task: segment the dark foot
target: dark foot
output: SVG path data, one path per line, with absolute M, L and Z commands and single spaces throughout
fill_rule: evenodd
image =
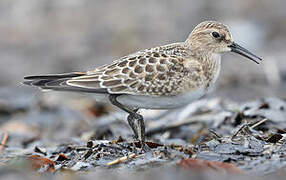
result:
M 134 153 L 137 154 L 138 154 L 138 153 L 135 142 L 133 140 L 132 144 L 132 148 Z

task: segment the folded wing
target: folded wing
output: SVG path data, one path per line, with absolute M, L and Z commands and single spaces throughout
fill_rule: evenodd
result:
M 165 95 L 169 96 L 178 94 L 184 91 L 184 88 L 188 88 L 190 87 L 182 87 L 188 85 L 190 78 L 200 78 L 201 76 L 196 74 L 196 72 L 189 72 L 191 71 L 184 66 L 189 60 L 184 48 L 179 44 L 170 44 L 172 45 L 163 46 L 142 51 L 124 57 L 108 65 L 99 67 L 92 71 L 53 75 L 31 76 L 24 78 L 28 80 L 23 83 L 30 85 L 37 86 L 43 89 L 49 89 L 63 91 L 73 91 L 97 93 L 122 94 L 158 96 Z

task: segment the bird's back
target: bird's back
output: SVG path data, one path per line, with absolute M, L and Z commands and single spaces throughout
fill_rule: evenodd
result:
M 179 94 L 186 90 L 186 88 L 192 88 L 198 86 L 198 83 L 202 83 L 203 77 L 202 68 L 198 62 L 192 57 L 191 52 L 184 45 L 184 43 L 176 43 L 162 46 L 139 51 L 114 61 L 110 64 L 99 67 L 92 71 L 71 73 L 66 74 L 33 76 L 25 77 L 29 81 L 23 82 L 26 84 L 41 87 L 39 88 L 48 89 L 70 91 L 75 91 L 97 93 L 122 94 L 152 96 L 170 96 Z

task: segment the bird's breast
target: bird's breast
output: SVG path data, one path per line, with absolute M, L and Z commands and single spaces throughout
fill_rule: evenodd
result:
M 172 96 L 158 96 L 138 95 L 120 95 L 117 99 L 120 103 L 130 107 L 136 108 L 153 109 L 169 109 L 178 108 L 188 104 L 198 99 L 204 95 L 206 94 L 205 88 L 196 88 L 198 89 L 194 89 L 187 92 Z
M 220 71 L 221 67 L 221 55 L 219 54 L 214 54 L 210 57 L 212 58 L 206 63 L 204 68 L 206 73 L 205 72 L 205 77 L 206 81 L 205 86 L 207 90 L 211 89 L 214 85 L 219 76 Z

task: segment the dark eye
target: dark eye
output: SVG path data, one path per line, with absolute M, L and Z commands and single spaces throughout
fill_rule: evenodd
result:
M 219 38 L 220 36 L 220 34 L 219 33 L 214 31 L 213 33 L 212 31 L 212 36 L 215 38 Z

